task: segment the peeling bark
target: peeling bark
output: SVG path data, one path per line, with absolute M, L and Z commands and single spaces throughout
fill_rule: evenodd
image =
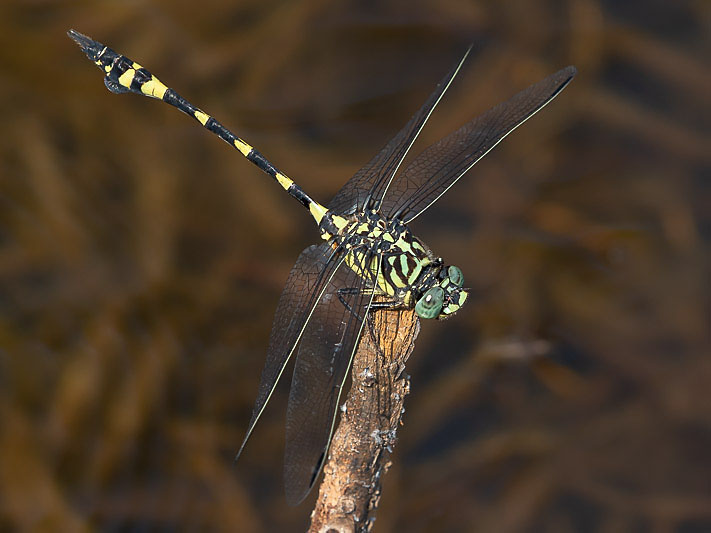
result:
M 382 477 L 392 464 L 389 458 L 396 440 L 396 433 L 402 419 L 404 398 L 409 392 L 409 377 L 405 372 L 405 363 L 412 352 L 420 328 L 419 321 L 413 310 L 391 311 L 373 311 L 370 321 L 372 328 L 367 325 L 354 359 L 352 371 L 352 385 L 341 413 L 341 419 L 332 441 L 310 527 L 309 532 L 358 532 L 371 530 L 379 501 Z

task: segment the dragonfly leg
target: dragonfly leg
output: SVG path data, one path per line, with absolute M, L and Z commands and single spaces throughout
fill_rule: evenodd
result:
M 337 290 L 339 299 L 344 306 L 361 321 L 362 319 L 351 307 L 344 297 L 346 295 L 353 295 L 361 293 L 366 294 L 372 293 L 373 289 L 343 288 Z M 402 301 L 398 299 L 388 300 L 372 301 L 370 308 L 372 310 L 386 310 L 402 308 Z M 369 313 L 366 318 L 370 334 L 373 339 L 377 338 L 371 314 Z
M 341 288 L 337 290 L 337 293 L 340 301 L 349 312 L 358 318 L 359 321 L 362 321 L 362 317 L 356 312 L 353 309 L 345 297 L 349 295 L 353 296 L 354 295 L 363 294 L 368 295 L 372 293 L 372 289 L 363 290 L 356 287 L 352 287 L 348 288 Z

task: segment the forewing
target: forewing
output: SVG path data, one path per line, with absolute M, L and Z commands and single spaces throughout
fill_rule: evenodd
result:
M 365 203 L 372 199 L 376 208 L 379 203 L 380 199 L 394 175 L 431 114 L 461 67 L 469 52 L 469 49 L 460 62 L 441 82 L 423 105 L 408 122 L 369 163 L 363 167 L 341 188 L 328 205 L 328 209 L 338 214 L 350 214 L 365 208 Z
M 576 74 L 575 67 L 569 66 L 522 91 L 507 101 L 489 110 L 423 151 L 392 183 L 381 206 L 381 214 L 387 217 L 397 217 L 407 224 L 431 205 L 480 159 L 512 131 L 542 108 L 563 90 Z
M 267 355 L 251 420 L 244 440 L 237 455 L 237 459 L 242 452 L 271 395 L 307 325 L 313 318 L 313 311 L 317 302 L 345 257 L 345 253 L 340 250 L 335 251 L 326 243 L 307 247 L 300 255 L 291 271 L 285 287 L 280 297 L 272 327 Z
M 373 297 L 372 283 L 357 275 L 344 264 L 332 279 L 315 308 L 312 318 L 301 339 L 288 402 L 284 472 L 287 503 L 295 506 L 304 499 L 312 487 L 324 463 L 333 431 L 339 399 L 359 341 Z M 376 276 L 379 268 L 379 257 L 375 256 L 374 268 Z

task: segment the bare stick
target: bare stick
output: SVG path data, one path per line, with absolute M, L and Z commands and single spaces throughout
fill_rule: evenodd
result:
M 420 330 L 419 321 L 413 310 L 393 311 L 375 311 L 371 317 L 373 327 L 366 327 L 353 363 L 352 384 L 338 428 L 333 438 L 310 528 L 309 532 L 351 532 L 370 531 L 379 501 L 382 477 L 391 465 L 389 458 L 395 443 L 395 436 L 402 417 L 404 398 L 409 392 L 409 377 L 405 372 L 405 363 L 414 348 L 414 342 Z

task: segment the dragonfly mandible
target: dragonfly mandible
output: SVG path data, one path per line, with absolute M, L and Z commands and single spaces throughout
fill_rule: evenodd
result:
M 425 150 L 403 169 L 399 168 L 425 124 L 462 67 L 471 47 L 404 127 L 381 150 L 343 186 L 326 206 L 317 202 L 252 146 L 167 86 L 138 63 L 71 29 L 68 34 L 103 72 L 106 87 L 113 93 L 134 93 L 161 100 L 184 112 L 238 151 L 276 181 L 289 194 L 307 208 L 317 224 L 323 243 L 306 248 L 295 262 L 278 303 L 253 414 L 237 457 L 241 454 L 292 356 L 296 356 L 287 409 L 284 475 L 287 502 L 295 506 L 310 492 L 323 466 L 333 433 L 339 399 L 371 310 L 413 308 L 420 318 L 441 319 L 453 315 L 464 303 L 468 295 L 460 268 L 446 264 L 409 230 L 407 224 L 423 213 L 499 142 L 558 95 L 577 73 L 573 65 L 562 69 L 475 118 Z

